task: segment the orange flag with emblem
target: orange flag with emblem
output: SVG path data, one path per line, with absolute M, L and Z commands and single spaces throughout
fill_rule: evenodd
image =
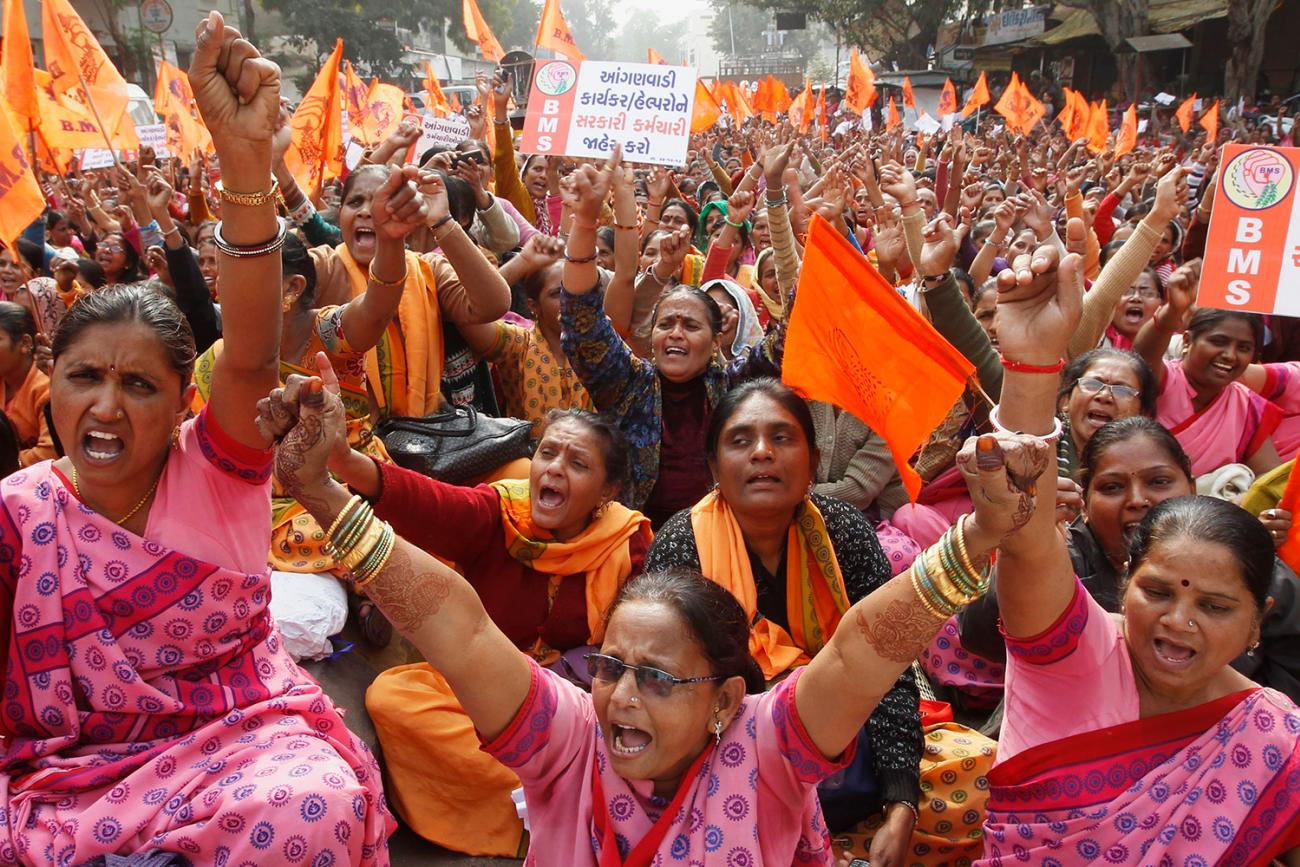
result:
M 697 78 L 693 107 L 691 133 L 698 133 L 710 129 L 722 115 L 722 110 L 705 84 Z
M 995 106 L 995 111 L 1005 118 L 1008 128 L 1019 131 L 1027 135 L 1031 134 L 1033 129 L 1046 113 L 1045 107 L 1018 78 L 1017 74 L 1013 72 L 1011 81 Z
M 902 122 L 892 94 L 888 99 L 887 103 L 886 126 L 886 130 L 891 130 L 897 126 L 900 126 Z
M 909 77 L 904 76 L 902 88 L 903 94 L 903 103 L 905 108 L 909 108 L 916 109 L 916 104 L 912 84 Z
M 980 75 L 975 86 L 961 111 L 963 118 L 968 117 L 992 99 L 987 84 L 985 72 L 981 71 Z
M 341 176 L 343 168 L 342 105 L 338 81 L 343 44 L 340 38 L 311 87 L 299 105 L 291 120 L 292 140 L 285 157 L 286 164 L 305 193 L 310 196 L 324 181 Z
M 15 127 L 14 119 L 7 108 L 0 107 L 0 241 L 11 247 L 24 230 L 41 215 L 45 208 L 45 198 L 25 152 L 22 133 Z
M 367 99 L 369 107 L 364 124 L 367 139 L 372 142 L 381 142 L 396 129 L 403 117 L 405 95 L 401 88 L 395 85 L 375 80 L 370 86 Z
M 941 118 L 958 112 L 958 106 L 956 90 L 950 78 L 946 78 L 940 97 L 937 111 Z
M 3 71 L 4 97 L 16 120 L 21 124 L 23 133 L 35 130 L 39 123 L 39 104 L 33 75 L 35 66 L 24 8 L 22 0 L 4 0 L 3 21 L 4 40 L 0 52 L 0 67 Z
M 1135 149 L 1137 141 L 1137 125 L 1136 106 L 1131 104 L 1125 112 L 1123 116 L 1115 143 L 1115 156 L 1119 157 L 1130 152 Z
M 1079 91 L 1070 91 L 1066 98 L 1072 100 L 1074 107 L 1071 118 L 1071 125 L 1067 132 L 1069 138 L 1073 141 L 1087 138 L 1089 121 L 1091 114 L 1090 105 Z
M 501 45 L 494 35 L 482 14 L 475 0 L 463 0 L 463 20 L 467 36 L 469 40 L 478 44 L 481 54 L 485 59 L 494 63 L 500 63 L 505 53 Z
M 346 112 L 350 137 L 367 146 L 377 143 L 368 138 L 365 128 L 365 122 L 369 112 L 368 88 L 358 76 L 350 61 L 345 60 L 343 64 L 343 89 L 342 93 L 343 107 Z
M 87 108 L 74 100 L 62 100 L 54 91 L 51 77 L 47 71 L 37 69 L 32 73 L 39 105 L 40 121 L 37 132 L 41 139 L 49 150 L 70 151 L 75 149 L 104 148 L 104 137 Z
M 1105 99 L 1091 105 L 1086 134 L 1088 150 L 1094 153 L 1103 153 L 1107 148 L 1109 133 L 1109 119 L 1107 101 Z
M 647 61 L 649 64 L 662 65 L 668 65 L 667 62 L 661 54 L 652 48 L 647 48 Z
M 874 75 L 869 66 L 861 57 L 855 47 L 851 52 L 850 63 L 850 70 L 845 95 L 845 101 L 851 109 L 859 114 L 864 113 L 876 99 L 876 91 L 874 83 Z
M 1195 117 L 1195 104 L 1198 98 L 1195 92 L 1190 97 L 1183 102 L 1175 112 L 1175 116 L 1179 124 L 1181 129 L 1184 133 L 1188 132 Z
M 1220 100 L 1216 99 L 1215 101 L 1200 119 L 1198 124 L 1207 131 L 1209 142 L 1214 143 L 1217 139 L 1217 132 L 1219 124 Z
M 1061 126 L 1063 132 L 1069 137 L 1075 109 L 1075 104 L 1072 96 L 1073 92 L 1069 87 L 1063 87 L 1063 106 L 1056 119 Z
M 133 125 L 126 113 L 129 100 L 127 84 L 85 23 L 67 0 L 45 0 L 42 4 L 42 22 L 46 69 L 50 72 L 55 93 L 68 94 L 80 89 L 91 99 L 105 127 L 112 133 L 113 146 L 123 148 L 139 147 Z
M 205 152 L 211 149 L 212 139 L 203 121 L 197 116 L 196 103 L 186 74 L 178 68 L 164 60 L 159 65 L 154 98 L 154 109 L 165 125 L 167 146 L 176 157 L 185 160 L 190 159 L 196 150 Z
M 796 297 L 788 326 L 782 380 L 806 398 L 831 403 L 853 414 L 886 440 L 909 494 L 915 501 L 922 482 L 908 461 L 958 401 L 975 369 L 878 272 L 851 243 L 819 216 L 812 217 Z
M 546 0 L 543 9 L 535 42 L 538 47 L 551 50 L 571 60 L 578 61 L 583 60 L 584 56 L 577 47 L 559 4 L 559 0 Z

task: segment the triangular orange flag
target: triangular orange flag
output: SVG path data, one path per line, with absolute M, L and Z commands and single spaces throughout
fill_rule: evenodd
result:
M 1130 152 L 1135 149 L 1137 141 L 1137 118 L 1135 105 L 1131 104 L 1123 115 L 1115 144 L 1115 157 L 1119 157 Z
M 305 193 L 310 196 L 326 180 L 341 176 L 343 167 L 342 108 L 338 82 L 343 46 L 342 39 L 338 39 L 336 45 L 291 119 L 292 140 L 285 157 L 286 164 Z
M 92 102 L 105 127 L 110 131 L 120 130 L 129 100 L 127 84 L 83 20 L 67 0 L 45 0 L 42 4 L 42 26 L 46 68 L 51 74 L 55 91 L 60 94 L 67 94 L 81 87 Z M 113 141 L 116 147 L 133 147 L 139 144 L 128 118 L 127 129 L 122 130 L 122 138 Z
M 826 87 L 824 83 L 819 90 L 816 105 L 816 121 L 819 125 L 821 138 L 824 142 L 827 137 L 828 129 L 826 99 Z
M 699 133 L 709 129 L 721 118 L 722 110 L 707 87 L 701 80 L 697 79 L 692 116 L 691 133 Z
M 987 84 L 985 72 L 981 71 L 980 75 L 974 88 L 961 112 L 963 117 L 968 117 L 992 99 Z
M 891 130 L 897 126 L 900 126 L 902 122 L 893 97 L 891 94 L 888 99 L 887 103 L 886 126 L 886 130 Z
M 867 259 L 820 216 L 813 216 L 808 234 L 796 297 L 788 326 L 782 380 L 806 398 L 831 403 L 856 416 L 886 440 L 911 499 L 916 500 L 922 481 L 908 461 L 952 409 L 975 370 L 871 265 Z
M 851 52 L 850 63 L 850 70 L 844 99 L 847 104 L 854 112 L 861 114 L 865 112 L 876 99 L 876 91 L 874 83 L 874 75 L 869 66 L 861 57 L 855 47 Z
M 1064 133 L 1069 137 L 1071 126 L 1074 120 L 1075 103 L 1072 95 L 1073 91 L 1067 87 L 1063 87 L 1063 106 L 1056 119 Z
M 0 107 L 0 176 L 5 180 L 0 186 L 0 241 L 11 248 L 23 231 L 43 213 L 46 203 L 40 185 L 30 166 L 23 141 L 23 135 L 17 128 L 8 108 Z
M 431 61 L 425 60 L 425 76 L 423 82 L 426 98 L 426 107 L 434 115 L 438 117 L 445 117 L 451 113 L 451 108 L 441 88 L 439 80 L 434 72 Z
M 902 88 L 903 94 L 903 103 L 905 108 L 909 108 L 916 109 L 916 104 L 912 84 L 908 76 L 904 76 Z
M 957 94 L 951 78 L 946 78 L 940 97 L 937 111 L 940 118 L 945 117 L 958 112 Z
M 205 152 L 211 149 L 212 139 L 205 125 L 197 115 L 195 100 L 186 74 L 176 67 L 165 61 L 160 61 L 154 97 L 154 110 L 164 121 L 167 145 L 175 157 L 188 161 L 197 150 Z
M 468 39 L 477 44 L 484 59 L 496 63 L 500 63 L 505 53 L 501 45 L 494 35 L 478 7 L 476 0 L 463 0 L 463 19 Z
M 366 119 L 369 113 L 369 90 L 356 73 L 350 61 L 345 60 L 343 64 L 343 104 L 347 114 L 350 137 L 367 146 L 379 143 L 369 140 L 365 128 Z
M 546 0 L 543 9 L 535 42 L 538 47 L 553 51 L 571 60 L 579 61 L 584 59 L 584 55 L 580 52 L 564 17 L 558 0 Z
M 1072 142 L 1087 138 L 1089 122 L 1091 114 L 1090 105 L 1080 92 L 1072 91 L 1066 96 L 1074 103 L 1074 109 L 1072 113 L 1072 123 L 1067 133 Z
M 1107 148 L 1109 135 L 1109 119 L 1107 101 L 1104 99 L 1091 106 L 1086 134 L 1088 151 L 1099 154 L 1105 152 Z
M 1195 92 L 1190 97 L 1183 102 L 1175 112 L 1175 117 L 1184 133 L 1188 132 L 1195 117 L 1195 104 L 1198 98 Z
M 754 109 L 744 91 L 733 82 L 729 81 L 723 81 L 718 84 L 718 95 L 726 100 L 728 113 L 738 125 L 754 115 Z
M 1013 71 L 1011 81 L 1001 95 L 994 110 L 1005 118 L 1009 129 L 1016 130 L 1029 135 L 1045 113 L 1045 106 L 1036 99 Z
M 382 142 L 401 122 L 404 110 L 404 92 L 396 85 L 374 81 L 369 88 L 367 100 L 369 108 L 364 124 L 366 138 L 372 142 Z
M 0 69 L 3 73 L 4 98 L 24 133 L 35 130 L 39 123 L 39 106 L 33 74 L 35 67 L 23 0 L 4 0 L 3 21 L 4 40 L 0 52 Z
M 662 65 L 668 65 L 667 61 L 654 48 L 647 48 L 647 61 L 649 64 Z
M 1207 131 L 1209 143 L 1214 143 L 1217 139 L 1217 133 L 1219 122 L 1220 100 L 1216 99 L 1215 101 L 1206 112 L 1199 120 L 1199 125 Z

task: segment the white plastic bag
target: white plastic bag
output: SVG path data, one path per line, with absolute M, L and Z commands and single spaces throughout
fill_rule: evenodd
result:
M 524 791 L 522 787 L 514 789 L 511 793 L 511 797 L 515 805 L 518 817 L 523 821 L 525 831 L 529 831 L 528 809 L 524 797 Z
M 272 588 L 270 610 L 280 629 L 285 647 L 295 660 L 317 660 L 329 655 L 334 650 L 328 637 L 341 631 L 346 622 L 348 610 L 346 592 L 340 582 L 332 576 L 313 573 L 287 573 L 273 570 L 271 574 Z

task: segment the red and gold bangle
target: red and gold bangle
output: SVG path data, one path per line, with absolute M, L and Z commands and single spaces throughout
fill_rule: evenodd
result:
M 630 225 L 625 225 L 614 222 L 613 227 L 618 230 L 631 231 L 638 231 L 641 227 L 640 222 Z
M 1031 374 L 1059 374 L 1063 369 L 1066 363 L 1064 358 L 1051 365 L 1034 365 L 1008 359 L 1004 356 L 1000 356 L 1001 363 L 1008 371 Z

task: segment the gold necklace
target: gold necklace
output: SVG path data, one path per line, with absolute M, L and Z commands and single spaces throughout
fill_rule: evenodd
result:
M 114 522 L 120 525 L 131 519 L 145 504 L 155 492 L 161 477 L 160 473 L 142 499 L 138 501 L 134 507 L 125 515 Z M 78 474 L 74 464 L 71 471 L 71 479 L 75 493 L 78 499 L 85 503 L 85 500 L 80 491 L 78 481 Z

